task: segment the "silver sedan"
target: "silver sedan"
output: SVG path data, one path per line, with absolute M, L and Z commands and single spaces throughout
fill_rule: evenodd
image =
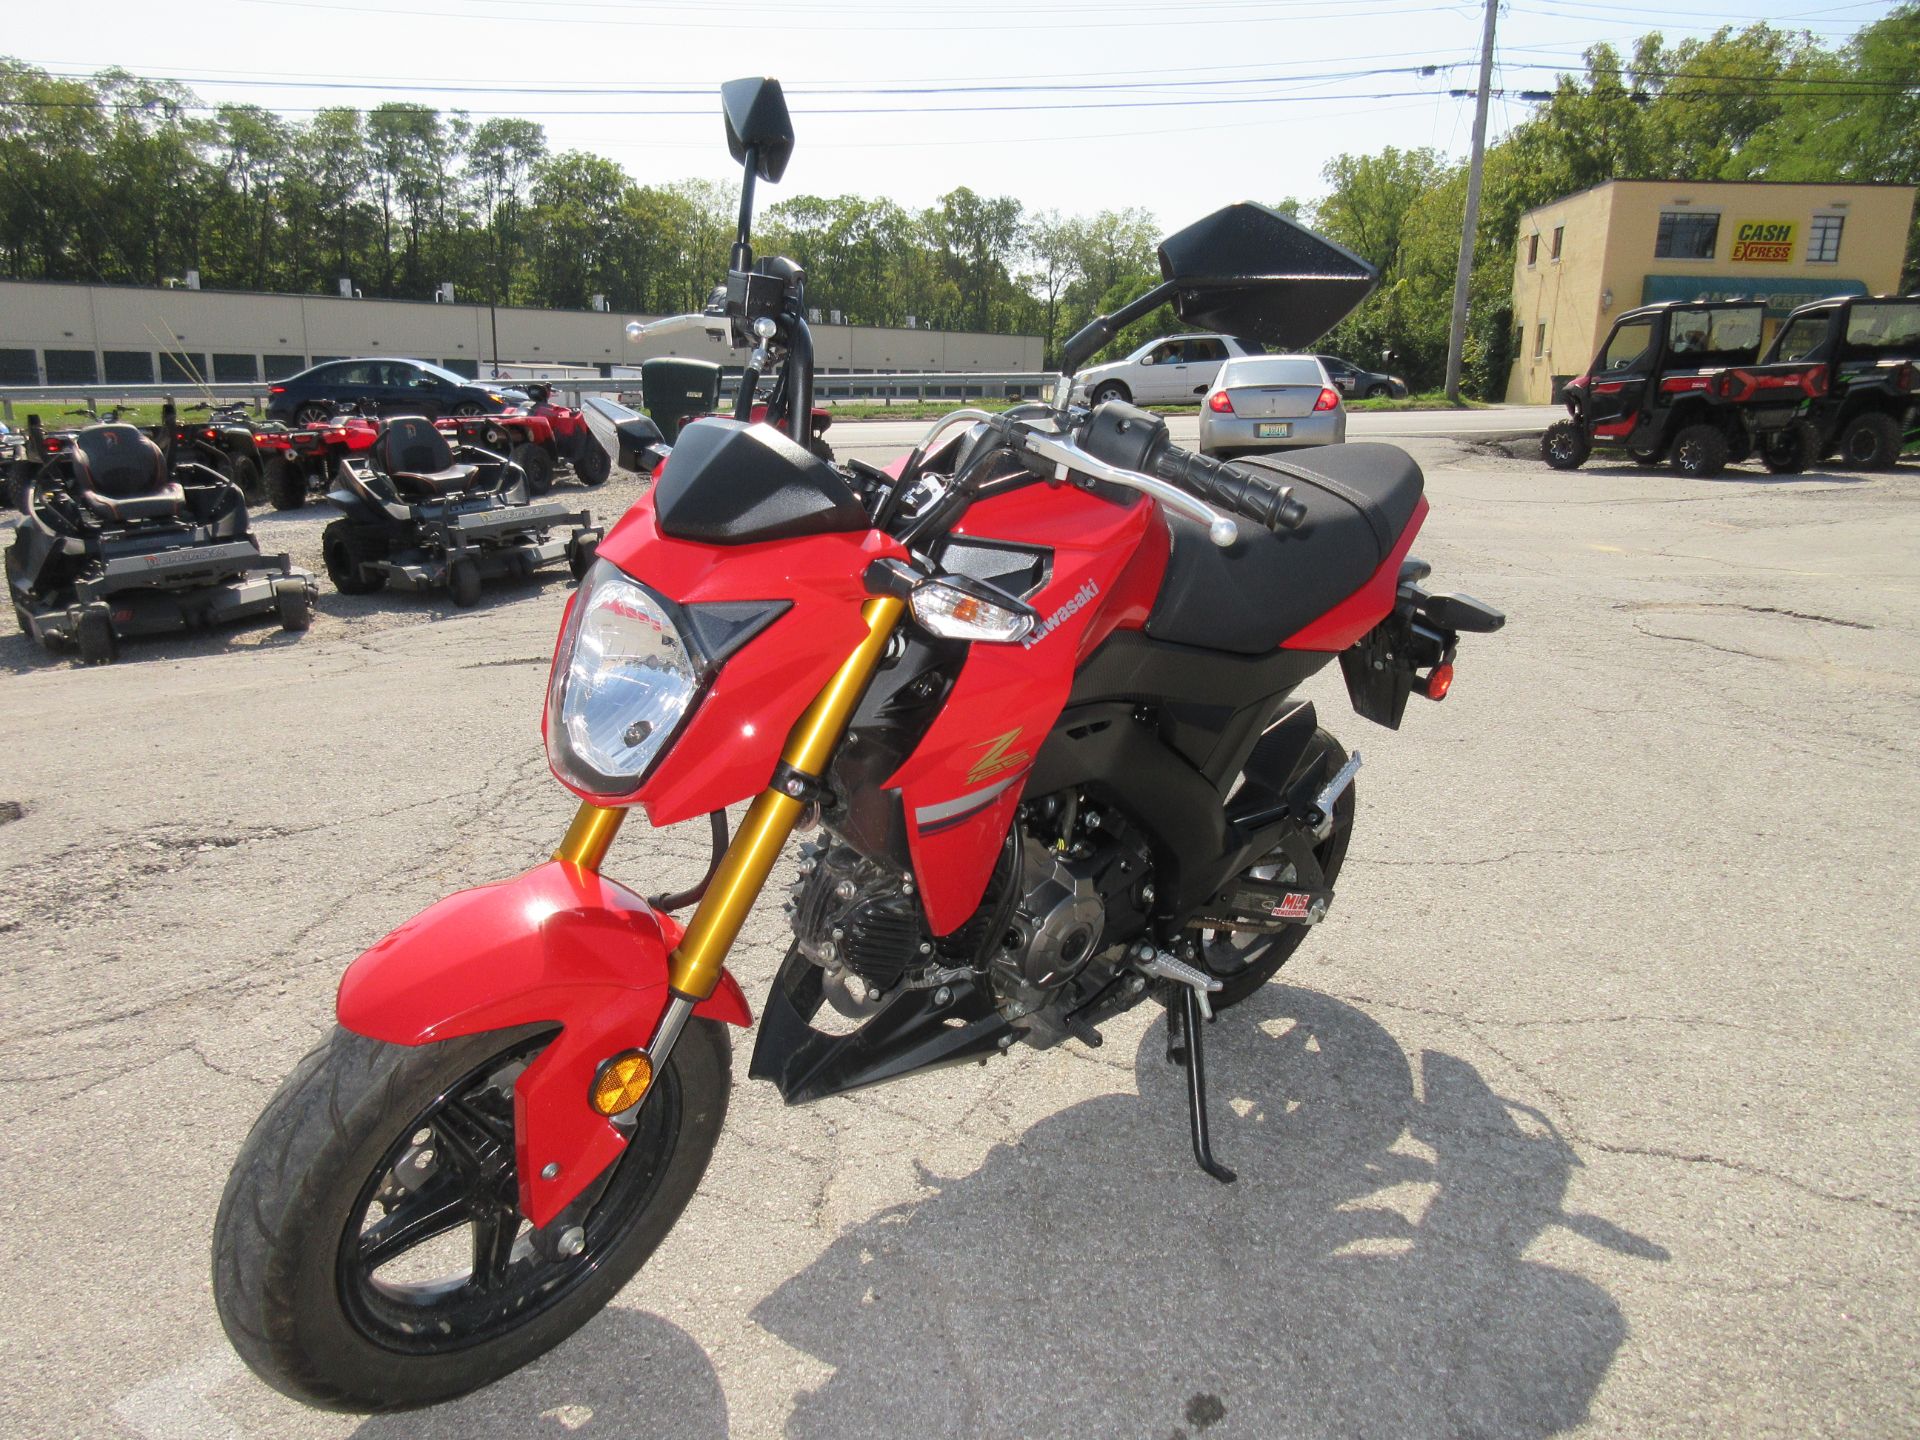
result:
M 1340 395 L 1318 358 L 1303 355 L 1239 357 L 1225 362 L 1199 410 L 1199 447 L 1202 453 L 1218 456 L 1345 442 L 1347 412 Z

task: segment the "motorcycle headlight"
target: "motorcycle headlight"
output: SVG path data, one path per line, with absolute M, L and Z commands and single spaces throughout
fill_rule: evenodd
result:
M 628 793 L 661 754 L 690 707 L 699 684 L 698 665 L 665 602 L 606 560 L 597 560 L 584 577 L 560 644 L 549 685 L 546 736 L 550 762 L 563 778 L 583 791 L 606 795 Z

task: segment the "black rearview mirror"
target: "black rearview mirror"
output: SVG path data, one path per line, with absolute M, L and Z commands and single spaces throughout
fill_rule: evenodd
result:
M 1304 349 L 1344 318 L 1371 292 L 1379 272 L 1361 257 L 1263 205 L 1242 203 L 1221 209 L 1165 239 L 1158 249 L 1163 276 L 1175 287 L 1171 303 L 1182 321 L 1198 329 L 1243 336 L 1290 350 Z
M 734 161 L 744 163 L 749 149 L 753 151 L 756 172 L 761 179 L 777 183 L 782 176 L 792 152 L 795 137 L 790 116 L 779 80 L 771 78 L 747 77 L 723 83 L 721 89 L 729 149 Z

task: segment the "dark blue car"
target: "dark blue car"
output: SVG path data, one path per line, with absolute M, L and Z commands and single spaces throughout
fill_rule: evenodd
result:
M 364 414 L 420 414 L 432 419 L 443 415 L 491 413 L 527 403 L 524 392 L 468 379 L 433 363 L 403 358 L 365 358 L 328 361 L 270 386 L 267 417 L 287 424 L 306 425 L 326 418 L 336 408 L 357 404 Z

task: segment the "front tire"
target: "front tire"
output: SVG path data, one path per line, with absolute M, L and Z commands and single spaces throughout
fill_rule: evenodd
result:
M 528 1229 L 517 1208 L 512 1082 L 551 1038 L 532 1027 L 409 1047 L 380 1042 L 340 1029 L 300 1064 L 255 1123 L 228 1181 L 215 1222 L 212 1258 L 213 1293 L 224 1329 L 240 1356 L 274 1389 L 311 1405 L 361 1413 L 443 1402 L 489 1384 L 558 1345 L 602 1308 L 648 1260 L 693 1196 L 724 1122 L 731 1083 L 730 1038 L 718 1021 L 692 1020 L 634 1118 L 628 1147 L 600 1181 L 542 1232 Z
M 1863 470 L 1883 470 L 1894 465 L 1902 447 L 1903 437 L 1900 425 L 1893 417 L 1882 412 L 1871 411 L 1858 416 L 1847 425 L 1839 438 L 1839 455 L 1848 467 Z
M 1566 471 L 1577 469 L 1590 457 L 1591 442 L 1581 422 L 1569 419 L 1556 422 L 1543 434 L 1541 444 L 1542 457 L 1551 468 Z
M 1092 393 L 1091 402 L 1095 406 L 1110 401 L 1117 400 L 1123 402 L 1131 402 L 1130 390 L 1122 383 L 1117 381 L 1110 381 L 1102 384 Z
M 447 574 L 447 585 L 452 602 L 456 607 L 464 609 L 471 608 L 479 602 L 482 590 L 482 576 L 478 563 L 469 556 L 462 555 L 455 558 L 450 562 Z

